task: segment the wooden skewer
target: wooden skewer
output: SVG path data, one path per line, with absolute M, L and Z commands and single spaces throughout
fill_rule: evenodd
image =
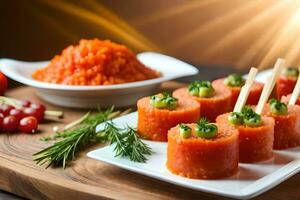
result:
M 239 95 L 233 111 L 236 112 L 241 112 L 242 109 L 245 104 L 250 92 L 252 84 L 253 84 L 254 80 L 258 70 L 257 68 L 252 67 L 249 73 L 245 84 L 241 89 L 241 91 Z
M 281 71 L 283 64 L 284 66 L 285 60 L 281 58 L 278 58 L 274 66 L 273 73 L 272 71 L 272 76 L 268 80 L 264 86 L 263 90 L 256 108 L 256 112 L 257 114 L 261 114 L 263 110 L 264 106 L 268 99 L 275 85 L 275 83 Z
M 291 96 L 288 104 L 290 105 L 294 105 L 296 102 L 299 96 L 300 92 L 300 73 L 299 73 L 297 81 Z M 300 71 L 300 66 L 299 69 Z

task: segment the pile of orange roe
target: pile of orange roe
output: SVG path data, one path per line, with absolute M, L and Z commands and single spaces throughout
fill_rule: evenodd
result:
M 54 57 L 51 61 L 49 65 L 44 68 L 40 69 L 33 73 L 32 77 L 36 80 L 50 83 L 70 85 L 107 85 L 125 83 L 146 80 L 156 78 L 160 76 L 159 72 L 152 70 L 141 63 L 133 52 L 125 46 L 114 43 L 108 40 L 103 40 L 95 39 L 89 40 L 83 39 L 79 41 L 79 45 L 74 46 L 72 45 L 63 50 L 62 54 Z

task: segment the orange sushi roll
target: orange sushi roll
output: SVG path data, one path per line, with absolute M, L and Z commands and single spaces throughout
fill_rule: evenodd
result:
M 265 106 L 263 114 L 269 117 L 271 117 L 275 120 L 274 133 L 274 149 L 280 150 L 298 146 L 300 145 L 300 107 L 297 105 L 287 105 L 277 100 L 273 99 Z
M 208 125 L 217 127 L 216 134 L 207 138 L 203 138 L 203 135 L 199 136 L 197 132 L 197 124 L 187 124 L 183 125 L 181 124 L 169 130 L 168 136 L 167 157 L 166 167 L 174 174 L 189 178 L 198 179 L 220 179 L 234 175 L 238 170 L 238 157 L 239 153 L 238 142 L 238 131 L 232 127 L 226 128 L 221 128 L 213 124 Z M 184 130 L 190 129 L 190 135 L 182 135 L 182 126 L 186 126 Z
M 240 124 L 232 125 L 229 121 L 231 113 L 227 113 L 217 117 L 216 122 L 221 126 L 226 126 L 224 127 L 230 126 L 234 127 L 238 130 L 239 134 L 239 161 L 243 163 L 251 163 L 263 161 L 270 159 L 273 155 L 274 130 L 275 123 L 273 118 L 264 116 L 258 118 L 261 122 L 257 125 L 246 125 L 242 123 Z M 249 122 L 254 123 L 256 122 L 250 119 Z
M 229 112 L 231 109 L 231 93 L 229 90 L 221 88 L 214 88 L 209 81 L 197 81 L 192 83 L 191 83 L 188 88 L 182 88 L 178 89 L 173 92 L 173 96 L 179 99 L 189 99 L 196 100 L 201 106 L 201 117 L 206 117 L 209 121 L 214 122 L 217 116 L 223 113 Z M 200 91 L 204 91 L 203 94 L 199 94 L 202 92 Z
M 231 110 L 233 110 L 241 90 L 242 86 L 244 85 L 245 81 L 242 76 L 233 74 L 225 78 L 218 79 L 213 81 L 212 84 L 214 88 L 225 88 L 230 90 L 231 92 Z M 254 82 L 250 90 L 250 91 L 246 104 L 251 105 L 255 105 L 258 103 L 264 84 L 263 84 L 259 82 Z
M 137 101 L 138 123 L 137 130 L 139 135 L 143 138 L 151 140 L 160 141 L 167 141 L 167 134 L 169 129 L 175 126 L 180 123 L 191 123 L 195 122 L 199 119 L 200 115 L 200 105 L 196 101 L 189 99 L 176 99 L 169 95 L 160 94 L 155 96 L 149 97 L 145 97 Z M 164 107 L 163 105 L 165 101 L 169 101 L 167 100 L 174 99 L 170 102 L 175 102 L 172 108 Z
M 286 68 L 283 73 L 278 79 L 276 83 L 276 95 L 277 99 L 281 99 L 283 95 L 284 96 L 285 96 L 293 92 L 293 90 L 296 84 L 297 79 L 299 72 L 297 68 Z

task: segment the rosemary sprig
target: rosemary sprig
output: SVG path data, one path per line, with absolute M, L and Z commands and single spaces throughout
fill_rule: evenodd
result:
M 122 129 L 117 127 L 111 122 L 107 122 L 103 131 L 110 142 L 111 146 L 113 144 L 115 145 L 114 150 L 116 158 L 117 157 L 128 157 L 131 161 L 138 162 L 146 162 L 147 159 L 145 155 L 151 155 L 152 151 L 150 147 L 146 144 L 140 140 L 140 139 L 137 135 L 136 130 L 130 127 L 127 127 Z
M 122 129 L 118 128 L 111 122 L 106 122 L 103 130 L 96 132 L 96 126 L 99 124 L 118 116 L 129 113 L 129 109 L 121 113 L 120 111 L 113 112 L 113 108 L 104 111 L 99 110 L 98 114 L 92 115 L 89 113 L 72 123 L 66 126 L 66 128 L 62 132 L 58 132 L 53 136 L 42 138 L 45 141 L 60 139 L 62 139 L 51 146 L 34 154 L 33 159 L 37 164 L 42 165 L 47 163 L 46 168 L 53 166 L 61 166 L 65 169 L 67 162 L 75 159 L 76 153 L 92 143 L 98 143 L 109 142 L 116 145 L 114 149 L 116 156 L 127 157 L 131 160 L 137 162 L 145 162 L 146 158 L 145 155 L 151 155 L 151 149 L 138 138 L 135 130 L 129 127 Z

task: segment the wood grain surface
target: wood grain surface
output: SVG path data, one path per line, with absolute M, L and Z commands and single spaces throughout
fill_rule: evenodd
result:
M 50 121 L 40 126 L 41 133 L 32 135 L 30 134 L 0 134 L 0 189 L 31 199 L 108 199 L 183 199 L 208 199 L 215 200 L 228 199 L 222 197 L 195 191 L 170 184 L 151 178 L 133 173 L 86 157 L 85 154 L 89 151 L 100 147 L 101 145 L 93 146 L 81 153 L 76 161 L 71 163 L 67 169 L 63 170 L 59 168 L 51 168 L 47 170 L 40 166 L 36 166 L 32 159 L 31 155 L 36 152 L 48 146 L 50 144 L 39 140 L 40 137 L 51 134 L 53 126 L 61 126 L 77 118 L 87 111 L 83 110 L 66 109 L 46 104 L 49 109 L 64 110 L 66 117 L 58 122 L 54 121 Z M 285 199 L 300 199 L 300 174 L 298 174 L 271 190 L 256 198 L 257 200 L 270 199 L 274 200 Z M 35 96 L 33 89 L 26 87 L 23 87 L 11 90 L 6 94 L 16 98 L 29 99 L 36 102 L 42 102 L 39 98 Z M 168 88 L 177 87 L 181 84 L 169 83 L 164 86 Z

